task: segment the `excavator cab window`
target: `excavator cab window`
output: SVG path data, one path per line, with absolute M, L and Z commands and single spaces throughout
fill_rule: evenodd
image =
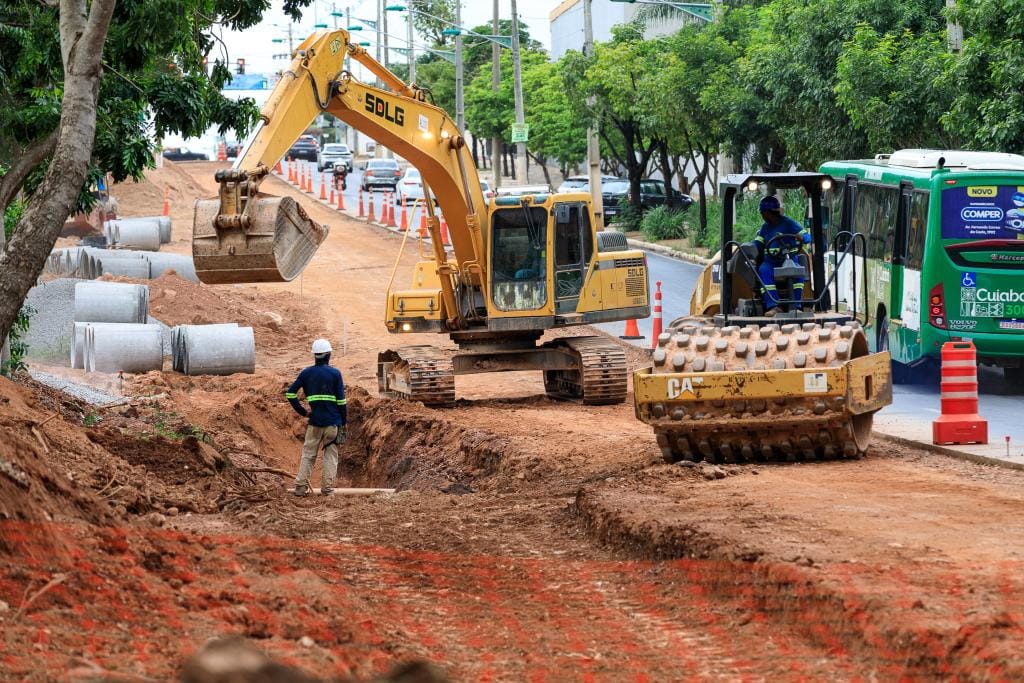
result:
M 575 311 L 585 275 L 593 250 L 589 216 L 583 204 L 558 204 L 553 212 L 555 220 L 555 272 L 556 312 Z
M 529 208 L 525 207 L 497 210 L 492 217 L 492 298 L 497 308 L 503 311 L 524 311 L 540 309 L 548 303 L 547 278 L 548 265 L 547 248 L 547 212 L 542 208 Z

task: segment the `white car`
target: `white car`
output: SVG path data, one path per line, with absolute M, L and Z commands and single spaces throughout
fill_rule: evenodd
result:
M 398 183 L 395 199 L 395 204 L 409 204 L 416 200 L 422 200 L 424 196 L 422 180 L 419 170 L 413 167 L 409 167 L 406 171 L 404 175 Z
M 527 185 L 523 186 L 509 186 L 501 187 L 495 191 L 497 196 L 519 196 L 530 195 L 551 194 L 551 188 L 546 185 Z

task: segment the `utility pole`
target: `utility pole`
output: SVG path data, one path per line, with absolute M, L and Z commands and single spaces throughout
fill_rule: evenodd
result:
M 604 230 L 602 186 L 600 164 L 600 150 L 598 132 L 595 124 L 591 123 L 587 132 L 587 151 L 589 186 L 592 197 L 592 207 L 596 224 L 595 230 Z M 593 54 L 592 0 L 584 0 L 584 10 L 585 38 L 583 48 L 584 56 L 590 58 Z M 588 107 L 592 109 L 597 105 L 594 96 L 587 99 Z
M 514 76 L 514 89 L 515 121 L 521 128 L 525 123 L 525 118 L 522 93 L 520 48 L 517 7 L 516 0 L 511 0 L 512 24 L 512 52 Z M 528 184 L 527 171 L 526 142 L 518 142 L 516 156 L 516 179 L 519 184 Z
M 500 135 L 495 135 L 492 140 L 491 151 L 491 159 L 493 178 L 493 190 L 497 190 L 501 185 L 501 162 L 503 154 L 503 142 Z M 492 90 L 497 93 L 500 89 L 500 57 L 501 45 L 494 41 L 492 45 Z M 499 35 L 500 31 L 499 18 L 499 0 L 493 0 L 493 16 L 492 31 L 494 35 Z
M 359 133 L 353 126 L 348 126 L 352 133 L 352 145 L 351 150 L 353 154 L 353 158 L 359 154 Z M 351 26 L 351 7 L 347 5 L 345 12 L 345 27 L 347 32 L 349 26 Z M 345 62 L 345 69 L 351 73 L 352 66 L 351 63 L 351 59 L 346 53 Z
M 958 53 L 962 50 L 963 36 L 963 31 L 962 26 L 958 23 L 951 21 L 947 23 L 947 44 L 950 52 Z M 948 11 L 956 8 L 956 0 L 946 0 L 945 4 Z
M 464 113 L 464 95 L 462 42 L 461 27 L 461 8 L 462 0 L 457 0 L 455 10 L 455 23 L 460 32 L 455 37 L 455 43 L 456 61 L 455 65 L 456 73 L 455 79 L 456 115 L 456 124 L 459 131 L 464 133 L 465 128 Z
M 412 6 L 407 9 L 406 17 L 407 29 L 408 66 L 408 82 L 410 85 L 416 82 L 416 60 L 414 52 L 413 39 L 413 35 Z
M 389 69 L 390 53 L 389 47 L 388 24 L 388 11 L 383 8 L 383 3 L 387 0 L 380 0 L 381 8 L 382 31 L 383 43 L 383 64 L 386 69 Z
M 383 7 L 384 0 L 377 0 L 377 7 L 376 36 L 376 61 L 381 64 L 381 41 L 382 21 L 384 12 Z M 383 149 L 381 143 L 376 143 L 374 149 L 374 158 L 384 158 Z M 382 83 L 379 77 L 376 80 L 376 86 L 381 89 Z

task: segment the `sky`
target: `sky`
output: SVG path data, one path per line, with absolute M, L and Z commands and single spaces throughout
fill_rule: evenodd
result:
M 222 35 L 232 66 L 238 58 L 245 58 L 247 73 L 274 73 L 288 61 L 273 58 L 274 54 L 287 52 L 287 43 L 272 43 L 275 38 L 287 38 L 289 21 L 282 11 L 280 2 L 273 2 L 273 6 L 260 25 L 243 32 L 226 32 Z M 352 16 L 375 20 L 377 0 L 316 0 L 306 11 L 302 20 L 294 25 L 292 29 L 296 44 L 315 30 L 314 25 L 322 22 L 333 28 L 335 19 L 330 15 L 332 11 L 344 12 L 346 7 L 350 7 Z M 517 0 L 517 8 L 521 21 L 528 26 L 531 37 L 540 41 L 546 48 L 550 47 L 549 15 L 551 10 L 560 4 L 560 0 Z M 463 0 L 462 25 L 469 28 L 492 21 L 493 0 Z M 389 34 L 404 40 L 406 35 L 405 12 L 390 12 L 389 17 Z M 504 19 L 511 19 L 511 0 L 499 0 L 500 16 Z M 361 40 L 375 41 L 375 32 L 367 27 L 359 34 Z M 393 47 L 404 47 L 404 43 L 393 38 L 390 42 Z M 405 4 L 404 0 L 390 0 L 387 4 Z M 216 48 L 211 58 L 219 57 Z M 373 55 L 374 49 L 372 44 L 368 49 Z M 338 27 L 344 26 L 339 17 Z

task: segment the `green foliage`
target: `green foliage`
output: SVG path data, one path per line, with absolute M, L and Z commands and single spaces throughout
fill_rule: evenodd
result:
M 455 23 L 455 0 L 410 0 L 409 5 L 414 11 L 413 16 L 413 26 L 417 33 L 435 45 L 442 46 L 454 38 L 443 35 L 442 31 Z
M 25 208 L 24 200 L 16 199 L 8 205 L 4 211 L 4 219 L 3 226 L 6 238 L 9 240 L 13 234 L 18 221 L 20 220 Z
M 9 333 L 9 347 L 10 355 L 9 359 L 0 364 L 0 375 L 8 376 L 27 370 L 27 366 L 24 361 L 28 351 L 28 344 L 23 340 L 29 329 L 31 318 L 37 311 L 29 305 L 24 305 L 19 312 Z
M 640 209 L 632 204 L 623 205 L 617 218 L 613 221 L 616 225 L 618 230 L 625 232 L 635 232 L 640 230 L 643 214 Z
M 964 35 L 963 49 L 937 86 L 956 95 L 942 119 L 945 126 L 956 135 L 962 136 L 967 146 L 991 150 L 1024 152 L 1024 91 L 1021 87 L 1022 69 L 1024 65 L 1024 15 L 1019 4 L 1000 0 L 960 0 L 953 14 L 963 25 Z
M 420 60 L 417 64 L 417 85 L 428 90 L 434 104 L 448 112 L 455 112 L 455 65 L 442 58 L 438 57 L 429 61 Z
M 99 423 L 102 419 L 96 412 L 91 411 L 85 415 L 83 419 L 83 425 L 86 427 L 90 427 L 94 426 Z
M 640 230 L 647 241 L 656 241 L 682 238 L 686 236 L 686 226 L 684 222 L 684 212 L 663 205 L 652 208 L 646 212 L 640 222 Z

